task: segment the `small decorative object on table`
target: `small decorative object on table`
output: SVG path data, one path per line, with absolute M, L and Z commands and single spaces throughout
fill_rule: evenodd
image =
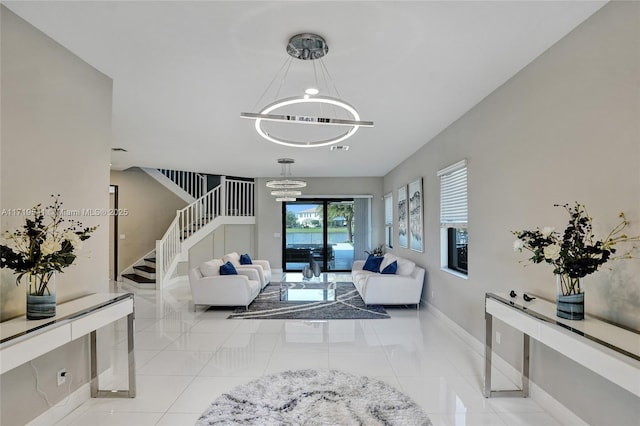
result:
M 312 270 L 313 276 L 318 277 L 320 276 L 321 272 L 321 268 L 319 263 L 312 258 L 310 262 L 310 269 Z
M 82 242 L 90 237 L 90 233 L 95 231 L 96 227 L 85 227 L 78 221 L 67 220 L 62 217 L 62 205 L 59 194 L 53 197 L 54 201 L 52 205 L 44 208 L 39 204 L 23 212 L 26 214 L 24 226 L 12 233 L 7 232 L 4 236 L 5 244 L 0 245 L 1 267 L 10 269 L 17 273 L 16 285 L 20 284 L 21 280 L 25 280 L 27 296 L 27 319 L 41 319 L 56 316 L 55 278 L 56 272 L 63 273 L 63 269 L 72 265 L 76 257 L 75 252 L 81 249 Z
M 309 265 L 305 265 L 302 270 L 303 277 L 306 279 L 308 279 L 312 278 L 314 274 L 313 271 Z
M 557 205 L 565 208 L 570 216 L 569 224 L 561 235 L 552 227 L 537 228 L 532 231 L 525 230 L 512 232 L 517 238 L 513 245 L 514 250 L 520 252 L 525 248 L 534 254 L 528 260 L 534 263 L 546 262 L 554 267 L 553 271 L 556 275 L 557 301 L 557 317 L 574 320 L 584 319 L 584 293 L 582 287 L 582 278 L 597 271 L 602 265 L 613 259 L 630 259 L 637 246 L 633 246 L 623 254 L 617 254 L 616 244 L 640 241 L 640 236 L 630 237 L 622 232 L 629 224 L 623 212 L 619 214 L 621 220 L 619 224 L 614 227 L 604 239 L 596 240 L 592 230 L 592 218 L 587 214 L 584 205 L 576 202 L 573 207 L 568 204 Z

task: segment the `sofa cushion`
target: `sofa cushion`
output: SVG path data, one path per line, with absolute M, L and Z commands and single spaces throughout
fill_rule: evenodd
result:
M 398 265 L 397 261 L 394 261 L 388 265 L 381 270 L 380 273 L 383 274 L 396 274 Z
M 241 265 L 248 265 L 252 264 L 252 261 L 249 255 L 245 253 L 241 255 L 239 260 Z
M 230 262 L 235 266 L 239 266 L 241 265 L 240 260 L 240 254 L 239 256 L 237 252 L 234 252 L 226 254 L 222 258 L 223 263 Z
M 237 271 L 234 266 L 231 262 L 227 262 L 219 267 L 220 275 L 238 275 Z
M 381 271 L 383 269 L 394 261 L 396 261 L 398 266 L 396 274 L 406 276 L 410 276 L 413 272 L 415 267 L 415 263 L 407 259 L 401 258 L 389 253 L 384 254 L 384 259 L 380 267 Z
M 220 267 L 225 263 L 218 259 L 213 259 L 209 261 L 203 262 L 200 266 L 200 272 L 203 277 L 214 276 L 220 275 Z
M 352 274 L 352 280 L 354 283 L 363 279 L 365 279 L 370 275 L 376 275 L 377 273 L 378 272 L 373 272 L 361 270 L 357 270 L 359 271 L 353 271 Z
M 398 264 L 397 273 L 399 275 L 408 276 L 412 275 L 415 268 L 415 263 L 407 259 L 403 259 L 401 258 L 397 260 Z
M 380 268 L 380 266 L 383 260 L 383 257 L 376 256 L 372 255 L 369 255 L 363 267 L 363 270 L 374 272 L 378 272 Z

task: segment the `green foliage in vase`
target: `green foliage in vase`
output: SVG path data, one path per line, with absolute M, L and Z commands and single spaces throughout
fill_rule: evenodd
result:
M 385 248 L 384 244 L 380 244 L 380 245 L 376 247 L 370 251 L 365 251 L 366 254 L 376 256 L 383 256 L 385 251 L 384 246 Z
M 567 226 L 562 233 L 558 232 L 552 227 L 537 228 L 533 230 L 511 231 L 517 238 L 513 244 L 513 250 L 520 252 L 527 249 L 532 255 L 528 260 L 535 264 L 544 262 L 552 265 L 554 274 L 562 275 L 562 291 L 563 295 L 576 294 L 580 291 L 578 284 L 579 279 L 595 272 L 603 265 L 614 259 L 632 258 L 637 246 L 633 243 L 622 255 L 618 251 L 618 245 L 622 243 L 631 243 L 640 241 L 640 236 L 630 237 L 624 233 L 624 229 L 630 224 L 623 213 L 619 214 L 620 222 L 602 239 L 595 239 L 592 228 L 592 218 L 587 213 L 584 205 L 577 202 L 572 206 L 567 204 L 553 206 L 564 208 L 569 214 L 570 218 Z

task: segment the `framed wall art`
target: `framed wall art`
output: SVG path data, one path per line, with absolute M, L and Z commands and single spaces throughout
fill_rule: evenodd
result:
M 400 247 L 407 248 L 408 246 L 408 237 L 409 239 L 407 221 L 408 217 L 407 196 L 407 186 L 403 186 L 398 189 L 397 207 L 398 213 L 398 244 Z
M 423 205 L 422 182 L 422 178 L 408 184 L 408 202 L 409 234 L 409 243 L 411 250 L 422 252 L 423 250 Z

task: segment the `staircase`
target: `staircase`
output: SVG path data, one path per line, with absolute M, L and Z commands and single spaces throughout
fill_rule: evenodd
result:
M 156 289 L 156 258 L 144 258 L 141 263 L 133 266 L 133 273 L 128 273 L 122 274 L 123 281 L 135 287 L 142 289 Z
M 208 177 L 213 175 L 194 172 L 184 171 L 179 171 L 166 169 L 140 168 L 157 181 L 186 202 L 191 203 L 205 194 L 208 190 Z
M 187 259 L 189 249 L 219 226 L 229 224 L 255 224 L 254 209 L 254 182 L 222 177 L 220 185 L 208 192 L 185 208 L 177 212 L 176 217 L 163 237 L 156 244 L 156 276 L 158 287 L 162 288 L 164 281 L 170 279 L 176 270 L 178 263 Z
M 142 259 L 122 274 L 123 281 L 135 287 L 143 289 L 161 289 L 164 283 L 168 282 L 176 271 L 178 263 L 188 260 L 188 252 L 190 248 L 212 232 L 219 226 L 229 224 L 255 224 L 254 207 L 254 182 L 236 179 L 221 177 L 219 185 L 195 200 L 183 209 L 177 211 L 175 218 L 162 238 L 156 242 L 156 249 L 148 254 Z

